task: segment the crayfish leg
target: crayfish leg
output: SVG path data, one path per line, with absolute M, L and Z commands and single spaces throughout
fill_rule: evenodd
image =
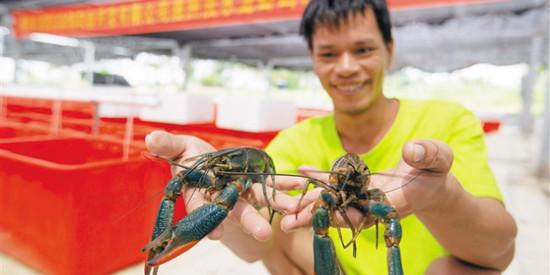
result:
M 318 275 L 338 275 L 341 273 L 337 259 L 334 246 L 328 234 L 329 227 L 331 226 L 331 214 L 334 209 L 334 199 L 329 192 L 323 191 L 316 202 L 312 211 L 312 223 L 314 231 L 313 241 L 314 259 L 314 272 Z
M 338 263 L 336 257 L 335 249 L 331 239 L 328 235 L 328 229 L 330 225 L 329 210 L 326 208 L 320 207 L 315 209 L 313 215 L 313 220 L 314 234 L 313 239 L 314 261 L 314 271 L 316 275 L 336 275 L 340 274 Z
M 403 271 L 401 258 L 399 244 L 402 237 L 402 228 L 395 209 L 390 205 L 383 202 L 375 202 L 377 201 L 368 203 L 368 211 L 376 216 L 384 223 L 385 227 L 384 237 L 387 249 L 388 275 L 403 275 Z

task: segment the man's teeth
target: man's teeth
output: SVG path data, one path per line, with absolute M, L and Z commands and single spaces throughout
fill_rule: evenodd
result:
M 352 92 L 362 87 L 362 84 L 357 84 L 355 85 L 338 86 L 337 87 L 338 89 L 345 92 Z

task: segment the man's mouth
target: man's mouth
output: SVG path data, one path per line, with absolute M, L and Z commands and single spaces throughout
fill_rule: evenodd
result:
M 332 86 L 335 91 L 341 94 L 346 95 L 353 95 L 360 92 L 362 90 L 363 90 L 367 83 L 367 81 L 361 83 L 345 84 L 341 84 L 337 85 L 333 84 Z

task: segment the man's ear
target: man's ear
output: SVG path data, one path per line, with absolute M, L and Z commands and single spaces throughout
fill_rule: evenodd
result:
M 387 61 L 386 68 L 388 71 L 391 70 L 393 63 L 393 62 L 394 45 L 393 40 L 386 43 L 386 47 Z

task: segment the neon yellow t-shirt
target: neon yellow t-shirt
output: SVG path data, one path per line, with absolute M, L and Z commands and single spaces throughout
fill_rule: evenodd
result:
M 442 141 L 450 145 L 454 154 L 454 160 L 451 171 L 467 191 L 476 196 L 491 197 L 503 201 L 494 176 L 488 164 L 487 151 L 480 122 L 476 116 L 459 104 L 442 101 L 418 101 L 401 99 L 398 114 L 390 130 L 374 148 L 361 156 L 372 172 L 383 172 L 393 168 L 400 162 L 402 149 L 405 143 L 414 139 L 433 139 Z M 324 170 L 330 170 L 334 161 L 345 153 L 335 128 L 334 117 L 330 115 L 309 119 L 279 133 L 265 150 L 273 159 L 278 173 L 295 173 L 299 165 L 309 165 Z M 374 227 L 364 230 L 357 241 L 357 257 L 353 258 L 352 247 L 345 249 L 340 245 L 336 229 L 331 228 L 329 233 L 335 245 L 339 261 L 347 274 L 387 274 L 386 250 L 383 235 L 385 227 L 381 226 L 379 232 L 379 244 L 376 250 L 376 232 Z M 413 214 L 400 221 L 403 228 L 403 236 L 400 244 L 404 274 L 423 274 L 425 270 L 434 259 L 448 253 Z M 350 230 L 344 230 L 344 240 L 351 240 Z

